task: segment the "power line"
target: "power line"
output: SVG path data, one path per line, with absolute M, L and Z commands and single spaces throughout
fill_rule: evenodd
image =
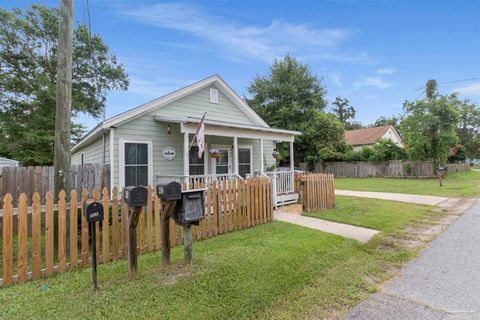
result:
M 98 72 L 98 66 L 93 46 L 93 41 L 91 23 L 90 3 L 89 0 L 84 0 L 82 0 L 83 13 L 84 19 L 84 26 L 85 24 L 88 30 L 88 39 L 90 51 L 90 58 L 94 67 Z M 97 72 L 94 72 L 96 91 L 97 98 L 99 98 L 100 93 L 99 92 L 99 85 L 98 76 Z M 103 121 L 105 121 L 106 117 L 106 106 L 104 106 L 103 111 Z M 86 1 L 86 9 L 88 21 L 88 25 L 86 22 L 85 11 L 85 1 Z
M 480 77 L 473 77 L 475 78 L 470 78 L 466 79 L 458 80 L 451 81 L 437 82 L 437 84 L 449 84 L 454 83 L 465 82 L 477 80 L 480 80 Z M 413 92 L 416 92 L 420 90 L 425 88 L 427 86 L 425 85 L 421 87 L 414 90 Z

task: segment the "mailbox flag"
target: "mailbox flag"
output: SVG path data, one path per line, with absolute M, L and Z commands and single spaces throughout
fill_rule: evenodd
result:
M 205 145 L 205 127 L 204 120 L 205 116 L 204 116 L 201 121 L 199 125 L 199 127 L 197 131 L 196 137 L 198 149 L 198 158 L 201 159 L 204 151 Z

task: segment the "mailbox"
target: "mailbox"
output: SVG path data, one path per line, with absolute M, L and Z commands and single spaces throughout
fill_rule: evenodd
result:
M 124 188 L 123 197 L 128 206 L 133 207 L 142 207 L 147 205 L 148 192 L 147 188 L 143 187 L 139 187 L 129 186 Z
M 157 185 L 156 188 L 157 195 L 160 199 L 165 200 L 181 200 L 182 198 L 182 188 L 180 183 L 176 182 L 169 182 L 171 183 Z
M 187 190 L 182 192 L 181 196 L 181 200 L 177 200 L 177 207 L 173 214 L 173 217 L 176 222 L 180 224 L 184 224 L 193 223 L 198 225 L 199 221 L 204 218 L 204 193 L 206 189 L 195 189 L 191 190 Z
M 448 166 L 446 165 L 439 165 L 437 168 L 438 171 L 440 171 L 444 172 L 448 171 Z
M 90 223 L 98 221 L 103 221 L 104 217 L 104 212 L 103 205 L 99 202 L 98 202 L 93 199 L 89 199 L 85 201 L 84 206 L 84 214 L 88 223 Z

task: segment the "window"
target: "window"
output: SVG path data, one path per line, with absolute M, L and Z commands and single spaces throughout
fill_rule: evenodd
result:
M 211 103 L 215 103 L 218 104 L 218 90 L 213 88 L 210 88 L 210 101 Z
M 249 148 L 239 148 L 238 151 L 238 169 L 239 175 L 245 178 L 247 175 L 252 173 L 251 170 L 251 149 Z
M 202 156 L 199 160 L 198 155 L 198 146 L 192 146 L 189 151 L 189 174 L 192 175 L 204 175 L 205 173 L 205 167 L 204 162 L 205 152 L 203 152 Z
M 125 155 L 124 153 L 125 160 L 124 164 L 125 180 L 125 186 L 148 186 L 148 157 L 149 159 L 148 150 L 148 143 L 125 143 L 124 148 Z

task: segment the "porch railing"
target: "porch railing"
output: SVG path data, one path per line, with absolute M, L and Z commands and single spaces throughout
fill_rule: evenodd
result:
M 272 197 L 274 206 L 276 207 L 287 204 L 296 203 L 298 196 L 295 192 L 295 175 L 294 171 L 280 171 L 276 172 L 265 172 L 264 175 L 270 178 L 272 187 Z
M 295 192 L 294 183 L 294 171 L 281 171 L 277 172 L 265 172 L 265 175 L 272 179 L 272 184 L 275 184 L 273 189 L 276 193 L 278 195 L 293 193 Z
M 213 181 L 236 180 L 243 180 L 242 177 L 232 173 L 228 174 L 219 174 L 197 175 L 157 175 L 157 183 L 160 184 L 168 183 L 174 181 L 178 182 L 182 184 L 187 183 L 193 184 L 194 186 L 199 185 L 207 185 Z

